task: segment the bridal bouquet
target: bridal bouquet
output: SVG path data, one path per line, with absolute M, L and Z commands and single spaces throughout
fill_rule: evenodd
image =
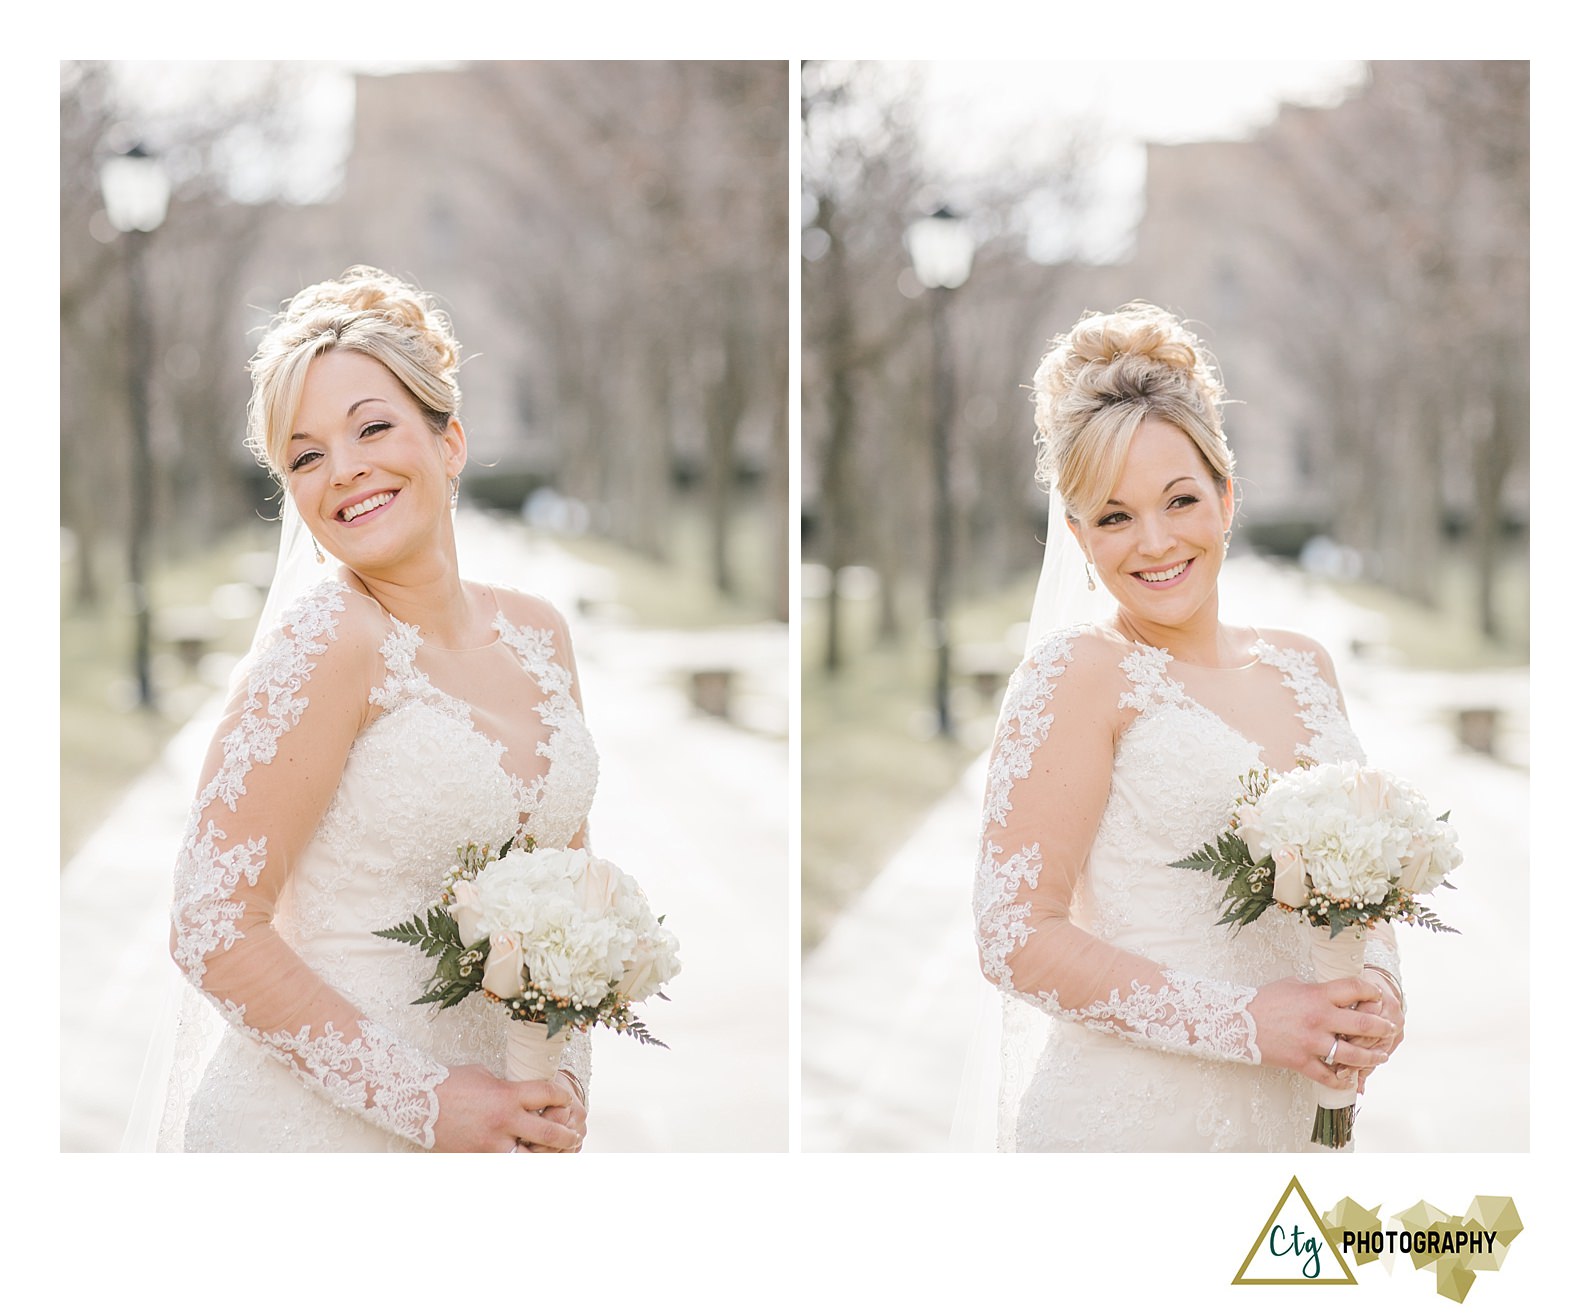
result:
M 507 1076 L 511 1080 L 548 1079 L 556 1072 L 561 1052 L 572 1032 L 598 1022 L 648 1044 L 663 1046 L 633 1014 L 632 1005 L 657 995 L 680 970 L 676 938 L 652 912 L 638 884 L 617 866 L 578 849 L 541 849 L 528 840 L 494 850 L 472 842 L 459 850 L 459 860 L 445 876 L 440 901 L 409 920 L 374 934 L 418 947 L 437 962 L 428 990 L 413 1002 L 451 1007 L 477 991 L 503 1004 L 511 1020 Z
M 1462 862 L 1454 831 L 1445 814 L 1436 817 L 1420 792 L 1388 773 L 1350 763 L 1307 766 L 1279 775 L 1264 769 L 1247 774 L 1226 830 L 1173 867 L 1207 871 L 1226 882 L 1222 923 L 1240 927 L 1254 921 L 1272 904 L 1299 915 L 1309 927 L 1311 961 L 1319 981 L 1361 975 L 1364 961 L 1364 931 L 1381 921 L 1401 921 L 1439 931 L 1453 931 L 1416 899 L 1450 882 L 1445 877 Z M 1312 1141 L 1341 1149 L 1351 1138 L 1354 1092 L 1318 1085 L 1320 1102 Z

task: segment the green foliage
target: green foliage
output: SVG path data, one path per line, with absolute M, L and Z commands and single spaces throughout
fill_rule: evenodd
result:
M 419 947 L 430 957 L 442 957 L 451 949 L 462 949 L 457 923 L 444 906 L 438 904 L 396 926 L 373 932 L 375 936 Z
M 549 1038 L 555 1036 L 567 1026 L 578 1028 L 582 1019 L 581 1010 L 570 1007 L 549 1006 L 545 1010 L 545 1021 Z
M 1409 914 L 1403 919 L 1412 924 L 1437 932 L 1457 934 L 1461 932 L 1452 927 L 1446 925 L 1430 910 L 1410 900 L 1411 909 Z
M 396 926 L 373 932 L 376 936 L 418 947 L 429 957 L 439 959 L 428 990 L 413 1002 L 417 1004 L 437 1004 L 444 1010 L 457 1004 L 480 988 L 489 942 L 487 938 L 467 947 L 462 944 L 457 923 L 443 904 L 438 904 Z
M 629 1034 L 645 1045 L 667 1048 L 670 1046 L 652 1036 L 643 1023 L 637 1019 L 624 1028 L 624 1032 Z
M 1273 861 L 1268 858 L 1256 863 L 1244 843 L 1233 830 L 1225 830 L 1214 840 L 1183 859 L 1170 863 L 1175 868 L 1209 872 L 1225 883 L 1223 913 L 1216 924 L 1229 924 L 1235 928 L 1252 923 L 1274 902 L 1273 891 L 1275 874 Z

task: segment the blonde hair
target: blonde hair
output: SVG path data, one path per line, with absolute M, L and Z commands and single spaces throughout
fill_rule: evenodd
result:
M 461 355 L 449 319 L 430 296 L 414 286 L 371 266 L 352 266 L 338 278 L 309 286 L 290 299 L 271 323 L 249 366 L 253 382 L 246 443 L 257 459 L 280 479 L 284 478 L 284 459 L 309 367 L 317 357 L 334 350 L 358 350 L 385 366 L 410 393 L 432 429 L 440 435 L 462 405 L 456 378 Z
M 1213 356 L 1183 322 L 1157 307 L 1138 300 L 1110 314 L 1087 312 L 1067 334 L 1055 338 L 1034 376 L 1039 482 L 1058 489 L 1071 519 L 1080 520 L 1102 508 L 1120 479 L 1131 439 L 1145 419 L 1157 417 L 1177 426 L 1197 447 L 1218 485 L 1223 488 L 1234 471 L 1234 459 L 1222 433 L 1221 411 L 1225 393 Z

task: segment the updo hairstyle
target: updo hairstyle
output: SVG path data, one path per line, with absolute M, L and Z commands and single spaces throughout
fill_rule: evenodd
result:
M 1235 462 L 1223 436 L 1221 412 L 1225 392 L 1213 356 L 1185 324 L 1160 308 L 1138 301 L 1111 313 L 1086 313 L 1068 333 L 1053 340 L 1034 377 L 1039 483 L 1058 488 L 1070 519 L 1082 520 L 1102 508 L 1121 477 L 1130 440 L 1144 420 L 1154 416 L 1175 425 L 1196 444 L 1219 489 L 1225 489 Z
M 285 456 L 309 366 L 320 355 L 339 349 L 360 351 L 386 367 L 408 390 L 434 432 L 441 434 L 462 405 L 456 377 L 461 355 L 449 319 L 430 296 L 414 286 L 371 266 L 353 266 L 338 278 L 307 287 L 291 299 L 271 323 L 250 365 L 254 393 L 249 404 L 246 446 L 281 480 L 285 479 Z

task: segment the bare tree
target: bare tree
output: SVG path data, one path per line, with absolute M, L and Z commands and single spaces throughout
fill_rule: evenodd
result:
M 1497 633 L 1494 590 L 1500 550 L 1504 491 L 1527 457 L 1528 76 L 1523 62 L 1430 62 L 1374 64 L 1367 92 L 1337 109 L 1291 112 L 1260 143 L 1272 171 L 1245 197 L 1245 228 L 1260 238 L 1248 256 L 1268 263 L 1258 307 L 1289 346 L 1293 373 L 1322 423 L 1313 464 L 1333 478 L 1332 507 L 1340 535 L 1366 552 L 1383 582 L 1429 604 L 1452 523 L 1462 527 L 1474 566 L 1481 628 Z M 1298 307 L 1308 307 L 1307 331 L 1299 331 Z
M 663 553 L 674 482 L 699 481 L 709 529 L 713 581 L 725 592 L 766 590 L 767 579 L 744 580 L 734 556 L 731 527 L 746 472 L 770 491 L 769 468 L 785 459 L 785 322 L 786 67 L 775 63 L 643 63 L 635 64 L 485 64 L 461 72 L 478 87 L 477 108 L 500 124 L 514 148 L 504 158 L 468 160 L 491 179 L 498 203 L 470 223 L 488 252 L 529 252 L 529 258 L 500 261 L 496 295 L 531 328 L 522 366 L 536 410 L 553 417 L 561 479 L 569 490 L 612 508 L 611 532 L 639 549 Z M 760 501 L 778 552 L 787 536 L 787 503 L 764 494 Z M 784 578 L 778 575 L 771 593 L 774 612 L 787 615 Z
M 151 528 L 157 549 L 208 545 L 219 528 L 236 523 L 248 487 L 235 459 L 246 389 L 241 364 L 246 343 L 232 332 L 248 260 L 271 221 L 270 207 L 233 198 L 239 132 L 267 156 L 279 151 L 296 128 L 290 110 L 303 70 L 255 68 L 245 87 L 234 82 L 227 96 L 208 97 L 197 83 L 192 97 L 153 108 L 123 65 L 68 61 L 61 69 L 61 237 L 62 519 L 78 540 L 76 594 L 80 602 L 94 604 L 101 593 L 94 567 L 107 540 L 130 534 L 129 510 L 105 492 L 128 484 L 129 377 L 128 290 L 120 239 L 103 212 L 98 171 L 107 157 L 137 142 L 159 157 L 173 187 L 167 219 L 148 239 L 145 305 L 147 367 L 140 381 L 150 400 L 155 484 Z M 185 66 L 178 76 L 197 80 L 200 68 Z

